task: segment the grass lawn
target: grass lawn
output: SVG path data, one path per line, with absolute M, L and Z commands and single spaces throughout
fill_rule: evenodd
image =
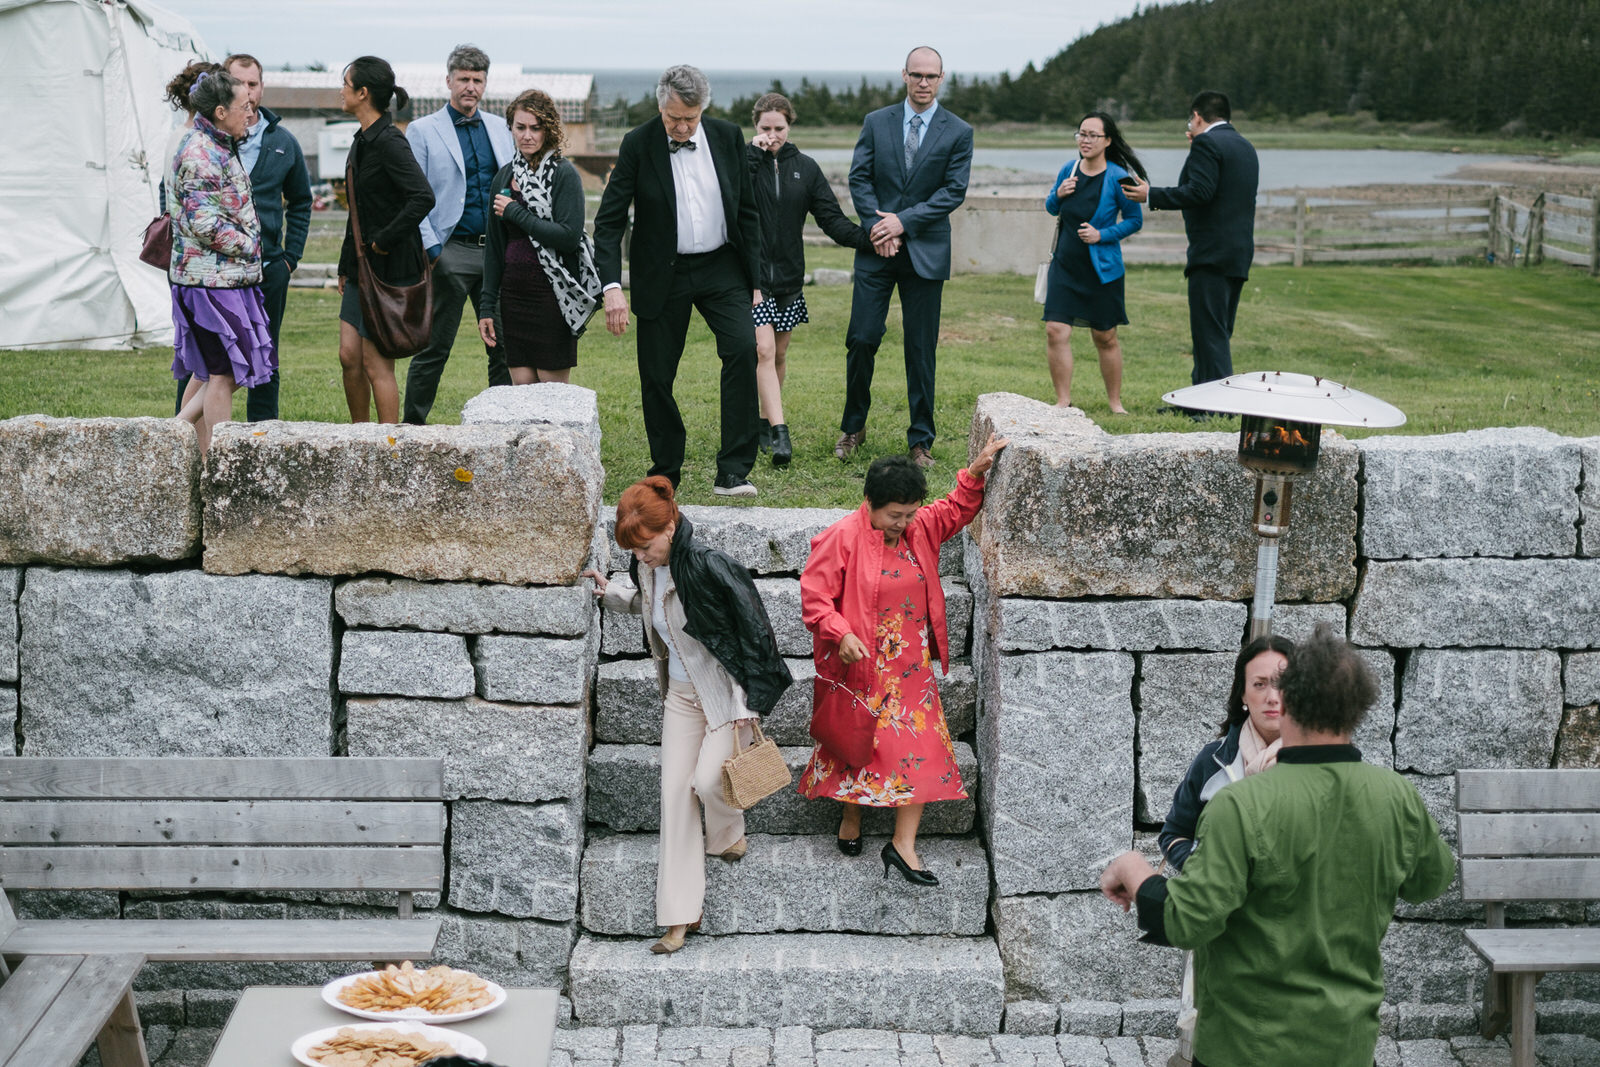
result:
M 1291 370 L 1325 375 L 1393 402 L 1410 416 L 1403 433 L 1439 433 L 1494 426 L 1535 425 L 1574 437 L 1600 434 L 1600 281 L 1559 265 L 1525 270 L 1481 267 L 1258 267 L 1245 288 L 1234 344 L 1235 368 Z M 842 466 L 832 455 L 843 391 L 844 334 L 851 300 L 849 287 L 808 288 L 811 322 L 795 331 L 784 402 L 796 449 L 794 464 L 780 473 L 761 461 L 752 475 L 764 506 L 848 506 L 860 502 L 862 476 L 870 457 L 905 448 L 906 409 L 898 307 L 893 308 L 877 371 L 867 442 L 862 458 Z M 932 492 L 946 492 L 964 456 L 976 396 L 997 390 L 1053 400 L 1044 357 L 1043 330 L 1029 280 L 1012 274 L 955 278 L 944 290 Z M 1185 279 L 1175 266 L 1130 269 L 1125 288 L 1131 325 L 1121 329 L 1126 365 L 1124 395 L 1131 417 L 1111 418 L 1088 339 L 1076 346 L 1074 401 L 1110 432 L 1188 432 L 1188 419 L 1154 413 L 1163 392 L 1189 383 Z M 0 351 L 0 419 L 38 411 L 59 416 L 170 415 L 174 392 L 168 349 L 132 353 Z M 608 500 L 646 471 L 649 463 L 639 412 L 634 336 L 612 339 L 598 319 L 583 339 L 574 381 L 599 393 Z M 347 417 L 336 363 L 338 295 L 333 291 L 292 290 L 283 337 L 282 410 L 288 419 L 343 422 Z M 690 436 L 681 500 L 711 504 L 717 434 L 718 365 L 709 331 L 694 317 L 677 390 Z M 440 387 L 434 421 L 452 422 L 485 381 L 484 351 L 466 319 Z M 809 248 L 809 266 L 849 266 L 845 250 Z M 241 391 L 234 415 L 244 417 Z

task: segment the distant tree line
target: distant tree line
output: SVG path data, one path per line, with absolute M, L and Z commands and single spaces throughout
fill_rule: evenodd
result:
M 1280 0 L 1193 0 L 1149 8 L 1081 37 L 1044 64 L 990 80 L 950 78 L 940 99 L 967 120 L 1075 123 L 1084 112 L 1100 108 L 1124 119 L 1181 118 L 1194 91 L 1211 87 L 1228 93 L 1235 108 L 1257 119 L 1369 112 L 1382 121 L 1409 123 L 1441 121 L 1465 132 L 1512 130 L 1534 134 L 1600 134 L 1600 4 L 1593 0 L 1323 0 L 1287 4 Z M 856 124 L 869 112 L 904 96 L 898 77 L 873 86 L 864 78 L 859 87 L 840 91 L 805 80 L 791 90 L 774 81 L 773 89 L 789 96 L 803 125 Z M 713 113 L 748 125 L 754 96 L 736 99 Z M 651 96 L 628 108 L 628 120 L 640 123 L 656 113 Z

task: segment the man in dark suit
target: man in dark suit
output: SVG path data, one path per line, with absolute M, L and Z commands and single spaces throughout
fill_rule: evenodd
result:
M 685 452 L 685 428 L 673 395 L 673 383 L 683 351 L 691 309 L 696 307 L 715 337 L 721 364 L 721 438 L 714 489 L 718 496 L 753 497 L 757 491 L 747 478 L 757 451 L 756 345 L 751 307 L 761 302 L 759 220 L 739 127 L 724 120 L 701 118 L 711 94 L 705 76 L 693 66 L 674 66 L 663 73 L 656 89 L 660 115 L 625 135 L 594 221 L 595 261 L 602 283 L 607 328 L 618 337 L 627 329 L 630 308 L 621 288 L 621 243 L 630 205 L 635 209 L 629 256 L 632 308 L 638 318 L 637 353 L 644 421 L 652 458 L 650 474 L 663 474 L 678 484 Z
M 1254 148 L 1231 124 L 1229 98 L 1218 91 L 1201 91 L 1192 101 L 1188 129 L 1191 146 L 1176 188 L 1152 188 L 1145 182 L 1127 191 L 1130 200 L 1148 203 L 1155 210 L 1181 209 L 1189 242 L 1186 266 L 1193 359 L 1193 384 L 1225 378 L 1232 373 L 1230 343 L 1240 296 L 1254 253 L 1253 227 L 1258 176 L 1258 157 Z
M 973 149 L 973 128 L 938 104 L 936 95 L 944 74 L 939 52 L 925 46 L 911 50 L 902 72 L 908 98 L 866 116 L 848 175 L 854 208 L 873 243 L 873 252 L 859 251 L 855 255 L 851 317 L 847 331 L 846 398 L 835 455 L 847 461 L 864 442 L 876 353 L 884 335 L 891 293 L 898 287 L 901 302 L 910 426 L 906 436 L 912 458 L 923 468 L 933 466 L 935 368 L 943 281 L 950 277 L 950 214 L 965 199 Z

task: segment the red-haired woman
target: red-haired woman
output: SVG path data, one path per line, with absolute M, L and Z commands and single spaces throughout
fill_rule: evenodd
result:
M 585 571 L 608 608 L 647 617 L 646 645 L 654 660 L 664 707 L 662 730 L 660 840 L 656 899 L 657 923 L 668 931 L 650 947 L 655 953 L 670 953 L 682 948 L 686 934 L 699 928 L 705 893 L 705 854 L 736 861 L 746 854 L 743 812 L 724 803 L 721 792 L 721 764 L 732 755 L 736 723 L 768 713 L 792 679 L 778 651 L 767 613 L 746 568 L 722 552 L 697 544 L 689 519 L 676 506 L 672 482 L 658 474 L 625 489 L 616 508 L 615 538 L 619 546 L 631 551 L 628 580 L 610 581 L 594 570 Z

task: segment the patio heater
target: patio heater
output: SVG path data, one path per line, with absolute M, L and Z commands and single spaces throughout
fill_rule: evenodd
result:
M 1276 371 L 1238 374 L 1171 392 L 1162 397 L 1167 403 L 1188 409 L 1241 415 L 1238 461 L 1255 474 L 1255 496 L 1252 524 L 1260 539 L 1249 639 L 1270 633 L 1277 575 L 1278 540 L 1289 528 L 1294 480 L 1315 471 L 1323 425 L 1379 428 L 1403 425 L 1407 416 L 1389 403 L 1325 378 L 1297 373 Z

